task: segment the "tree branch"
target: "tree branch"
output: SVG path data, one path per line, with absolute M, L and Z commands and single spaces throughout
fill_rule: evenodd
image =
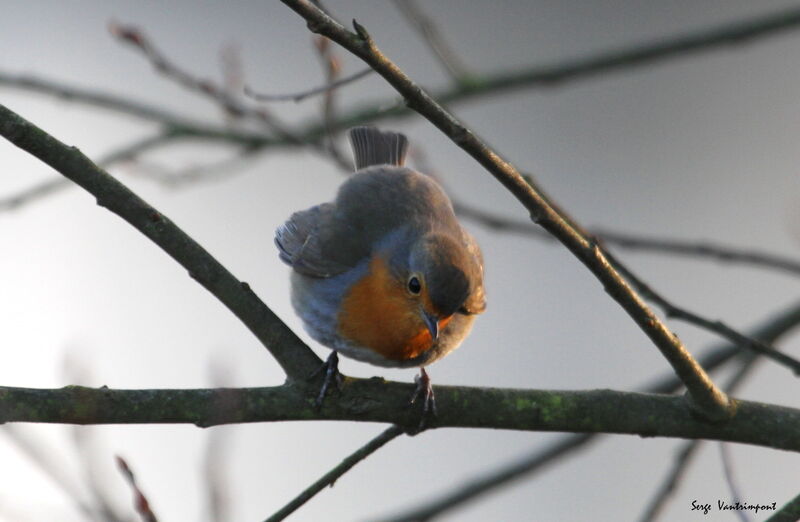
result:
M 599 247 L 577 231 L 519 173 L 512 165 L 504 160 L 441 106 L 392 62 L 381 53 L 365 29 L 355 21 L 356 34 L 348 31 L 307 0 L 281 0 L 306 20 L 310 30 L 332 39 L 366 62 L 390 83 L 405 99 L 408 105 L 427 119 L 483 166 L 521 202 L 531 214 L 532 220 L 544 228 L 563 244 L 600 280 L 611 297 L 622 307 L 658 348 L 685 384 L 698 411 L 710 419 L 717 420 L 729 417 L 733 414 L 732 404 L 723 392 L 717 388 L 679 340 L 628 285 L 609 263 Z
M 406 406 L 415 385 L 381 380 L 346 378 L 338 401 L 327 401 L 321 410 L 314 406 L 315 383 L 294 382 L 277 387 L 225 389 L 123 390 L 70 386 L 59 389 L 40 389 L 0 387 L 0 422 L 35 422 L 69 424 L 146 424 L 163 423 L 192 424 L 203 427 L 233 423 L 268 422 L 299 420 L 340 420 L 397 424 L 413 432 L 419 424 L 419 411 Z M 682 397 L 606 390 L 576 391 L 559 391 L 440 386 L 436 389 L 439 412 L 429 427 L 491 428 L 508 430 L 632 434 L 647 437 L 699 438 L 743 443 L 800 452 L 800 409 L 741 400 L 737 402 L 737 415 L 723 423 L 711 423 L 698 419 L 696 412 Z
M 40 159 L 95 196 L 99 204 L 120 216 L 150 239 L 189 271 L 190 275 L 208 290 L 242 321 L 277 360 L 290 379 L 303 379 L 321 364 L 320 360 L 255 294 L 247 284 L 237 279 L 205 250 L 171 221 L 128 189 L 124 185 L 94 164 L 76 148 L 67 146 L 4 106 L 0 105 L 0 134 L 17 146 Z

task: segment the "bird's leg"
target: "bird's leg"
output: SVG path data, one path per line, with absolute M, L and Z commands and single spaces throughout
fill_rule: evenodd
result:
M 319 409 L 332 382 L 336 385 L 337 390 L 341 390 L 342 380 L 342 376 L 338 369 L 338 364 L 339 360 L 337 351 L 333 350 L 321 367 L 312 374 L 312 378 L 321 372 L 324 372 L 323 384 L 315 401 L 315 406 Z
M 427 417 L 430 415 L 437 416 L 435 397 L 430 378 L 425 369 L 421 366 L 419 375 L 415 378 L 416 388 L 410 402 L 412 405 L 421 395 L 423 407 L 422 416 L 419 427 L 420 432 L 424 429 Z

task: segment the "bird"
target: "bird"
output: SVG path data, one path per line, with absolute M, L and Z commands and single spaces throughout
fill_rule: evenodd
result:
M 276 231 L 274 239 L 280 259 L 291 267 L 291 302 L 310 337 L 332 350 L 323 367 L 325 378 L 315 402 L 319 408 L 331 383 L 341 384 L 338 354 L 377 366 L 401 368 L 420 367 L 411 403 L 422 397 L 422 419 L 436 412 L 435 395 L 425 367 L 456 349 L 469 334 L 476 316 L 486 309 L 483 257 L 476 240 L 462 227 L 444 190 L 432 177 L 404 166 L 409 141 L 404 134 L 361 126 L 348 131 L 357 171 L 341 184 L 334 200 L 292 214 Z

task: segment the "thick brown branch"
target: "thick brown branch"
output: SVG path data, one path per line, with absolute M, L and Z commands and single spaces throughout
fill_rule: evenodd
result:
M 370 65 L 405 98 L 407 104 L 426 118 L 483 166 L 521 202 L 530 213 L 532 220 L 547 230 L 571 251 L 601 282 L 610 296 L 616 300 L 659 349 L 685 384 L 698 410 L 709 419 L 722 419 L 733 414 L 732 404 L 722 391 L 718 389 L 678 339 L 652 311 L 613 268 L 598 247 L 572 227 L 520 174 L 512 165 L 504 160 L 425 92 L 379 50 L 365 29 L 354 21 L 356 33 L 352 33 L 337 23 L 307 0 L 281 0 L 307 20 L 310 29 L 334 40 Z
M 304 378 L 322 363 L 319 359 L 255 294 L 246 283 L 241 282 L 190 237 L 166 217 L 133 193 L 121 183 L 93 163 L 76 148 L 65 145 L 4 106 L 0 105 L 0 134 L 17 146 L 40 159 L 95 196 L 99 205 L 107 208 L 124 219 L 150 239 L 188 270 L 189 274 L 214 295 L 247 326 L 276 359 L 290 378 Z
M 347 378 L 337 401 L 330 401 L 320 410 L 314 406 L 315 384 L 296 383 L 270 388 L 144 390 L 121 390 L 72 386 L 59 389 L 40 389 L 0 387 L 0 422 L 35 422 L 69 424 L 114 424 L 187 423 L 204 426 L 234 423 L 267 422 L 297 420 L 340 420 L 397 424 L 413 432 L 419 425 L 419 411 L 406 407 L 414 385 L 380 380 Z M 647 437 L 699 438 L 743 443 L 800 452 L 800 409 L 747 401 L 737 401 L 737 415 L 723 423 L 711 423 L 698 419 L 696 412 L 682 397 L 606 390 L 576 391 L 559 391 L 437 386 L 438 416 L 430 422 L 430 427 L 492 428 L 509 430 L 631 434 Z

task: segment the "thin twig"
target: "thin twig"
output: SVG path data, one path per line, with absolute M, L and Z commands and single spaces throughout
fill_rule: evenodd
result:
M 131 45 L 142 53 L 155 69 L 166 77 L 175 81 L 180 85 L 189 90 L 209 98 L 221 107 L 230 116 L 236 118 L 248 118 L 262 122 L 271 130 L 275 131 L 284 138 L 294 139 L 293 135 L 288 131 L 283 123 L 265 109 L 249 107 L 244 104 L 226 89 L 207 79 L 201 79 L 184 70 L 165 56 L 146 36 L 142 31 L 135 27 L 114 22 L 109 22 L 109 32 L 119 40 Z
M 419 33 L 454 81 L 461 81 L 471 76 L 469 70 L 454 50 L 442 36 L 442 32 L 432 18 L 425 13 L 415 0 L 392 0 L 400 12 Z
M 429 520 L 443 513 L 497 489 L 513 480 L 528 477 L 543 469 L 543 465 L 556 459 L 570 455 L 601 437 L 597 434 L 576 434 L 565 436 L 551 448 L 543 451 L 538 449 L 529 456 L 524 456 L 457 487 L 452 491 L 430 502 L 390 519 L 399 521 L 414 520 Z M 800 302 L 793 307 L 784 311 L 753 330 L 750 336 L 770 343 L 775 343 L 800 323 Z M 740 348 L 726 344 L 706 352 L 699 357 L 700 364 L 709 372 L 717 369 L 734 359 L 742 357 Z M 672 373 L 668 373 L 642 389 L 648 393 L 669 394 L 679 391 L 682 386 L 680 380 Z M 528 467 L 516 465 L 519 460 L 529 463 Z M 464 494 L 462 490 L 468 490 L 469 494 Z
M 395 438 L 404 433 L 403 428 L 393 425 L 385 430 L 362 447 L 350 455 L 306 489 L 294 499 L 266 520 L 266 522 L 277 522 L 283 520 L 327 486 L 331 486 L 344 474 L 361 461 Z
M 800 275 L 800 261 L 770 253 L 736 247 L 705 241 L 684 240 L 637 235 L 615 231 L 604 228 L 589 228 L 590 234 L 605 244 L 624 249 L 670 254 L 680 256 L 717 260 L 722 262 L 749 265 L 786 272 L 793 275 Z M 459 216 L 497 231 L 524 235 L 539 239 L 553 239 L 540 228 L 529 222 L 501 216 L 458 201 L 453 201 L 454 208 Z
M 237 154 L 223 159 L 202 165 L 192 166 L 176 170 L 172 170 L 159 164 L 139 161 L 132 165 L 134 175 L 154 181 L 168 188 L 181 188 L 194 183 L 222 179 L 230 179 L 252 164 L 261 149 L 244 149 Z
M 29 427 L 7 424 L 0 428 L 0 433 L 9 439 L 20 453 L 24 455 L 60 489 L 80 513 L 88 517 L 93 516 L 94 512 L 82 493 L 78 488 L 75 479 L 68 474 L 63 465 L 66 461 L 57 457 L 52 447 L 39 440 L 34 436 Z
M 410 107 L 426 118 L 477 161 L 515 196 L 531 214 L 532 220 L 547 230 L 575 255 L 602 283 L 609 294 L 628 314 L 657 347 L 686 385 L 694 405 L 700 414 L 709 419 L 723 420 L 733 415 L 733 405 L 697 363 L 682 343 L 631 288 L 610 264 L 599 247 L 581 234 L 534 189 L 511 164 L 505 161 L 412 80 L 380 51 L 364 27 L 354 21 L 356 32 L 352 33 L 337 23 L 307 0 L 281 0 L 307 21 L 310 29 L 335 41 L 363 60 L 382 76 L 403 96 Z
M 298 135 L 276 116 L 264 107 L 251 107 L 243 103 L 239 98 L 210 80 L 197 78 L 174 63 L 158 50 L 142 31 L 135 27 L 112 22 L 109 26 L 110 33 L 121 41 L 129 44 L 140 51 L 157 71 L 189 90 L 208 98 L 221 107 L 232 118 L 247 118 L 261 123 L 281 140 L 298 146 L 307 145 L 321 152 L 333 160 L 341 169 L 349 172 L 353 169 L 351 163 L 327 147 L 317 139 L 307 140 Z
M 559 441 L 547 447 L 537 450 L 529 456 L 517 457 L 512 463 L 502 466 L 498 471 L 485 474 L 460 486 L 450 494 L 444 495 L 440 498 L 398 515 L 385 518 L 385 522 L 422 522 L 431 520 L 444 512 L 471 501 L 492 490 L 529 475 L 534 471 L 542 470 L 557 462 L 566 454 L 579 449 L 588 449 L 591 442 L 596 442 L 600 439 L 592 434 L 577 434 L 564 437 Z
M 639 520 L 642 522 L 654 522 L 666 506 L 668 501 L 676 490 L 678 485 L 688 471 L 689 465 L 704 441 L 698 440 L 691 440 L 682 443 L 680 448 L 676 455 L 669 472 L 653 496 L 651 502 L 646 508 L 644 513 Z
M 336 91 L 331 89 L 325 92 L 321 104 L 322 119 L 326 127 L 325 143 L 327 151 L 338 164 L 346 164 L 350 166 L 349 172 L 352 172 L 352 165 L 343 152 L 339 148 L 336 141 L 337 132 L 333 125 L 336 114 Z M 327 81 L 331 84 L 335 83 L 339 76 L 341 69 L 341 62 L 333 51 L 330 40 L 325 37 L 321 36 L 314 39 L 315 47 L 320 57 Z
M 138 486 L 135 476 L 126 461 L 121 456 L 117 456 L 115 460 L 120 471 L 133 492 L 134 498 L 134 508 L 144 522 L 157 522 L 157 518 L 153 511 L 147 498 Z
M 276 359 L 291 379 L 304 379 L 321 364 L 321 360 L 259 299 L 246 283 L 240 281 L 190 237 L 165 216 L 137 196 L 121 183 L 93 163 L 76 148 L 67 146 L 4 106 L 0 105 L 0 134 L 18 147 L 37 157 L 95 196 L 99 205 L 107 208 L 127 221 L 154 242 L 188 270 L 189 274 L 216 297 L 247 326 Z
M 718 320 L 710 320 L 676 305 L 669 301 L 625 267 L 612 255 L 607 253 L 607 258 L 642 296 L 662 308 L 667 316 L 693 324 L 713 332 L 742 347 L 759 353 L 771 360 L 793 371 L 794 375 L 800 375 L 800 361 L 786 354 L 779 351 L 763 342 L 750 338 Z
M 729 450 L 729 446 L 725 443 L 719 443 L 720 456 L 723 468 L 723 475 L 729 487 L 732 499 L 732 503 L 737 503 L 741 501 L 742 497 L 733 473 L 732 461 Z M 742 510 L 735 510 L 735 514 L 737 515 L 741 522 L 751 522 L 750 517 Z
M 244 86 L 244 93 L 255 101 L 264 102 L 280 102 L 285 101 L 300 102 L 308 98 L 327 93 L 340 87 L 355 82 L 375 71 L 368 67 L 357 72 L 339 79 L 334 82 L 315 87 L 307 90 L 294 93 L 274 94 L 259 93 L 248 86 Z
M 25 205 L 38 201 L 43 198 L 75 185 L 63 176 L 43 181 L 14 194 L 0 198 L 0 212 L 16 210 Z M 139 154 L 170 142 L 175 137 L 168 133 L 159 132 L 155 134 L 125 145 L 106 155 L 98 161 L 98 165 L 107 168 L 116 163 L 133 159 Z
M 778 255 L 754 250 L 747 250 L 706 241 L 685 241 L 673 239 L 638 236 L 604 229 L 593 229 L 594 234 L 605 243 L 628 249 L 659 252 L 685 256 L 710 258 L 724 262 L 746 264 L 783 271 L 793 275 L 800 275 L 800 261 L 792 258 L 782 257 Z

